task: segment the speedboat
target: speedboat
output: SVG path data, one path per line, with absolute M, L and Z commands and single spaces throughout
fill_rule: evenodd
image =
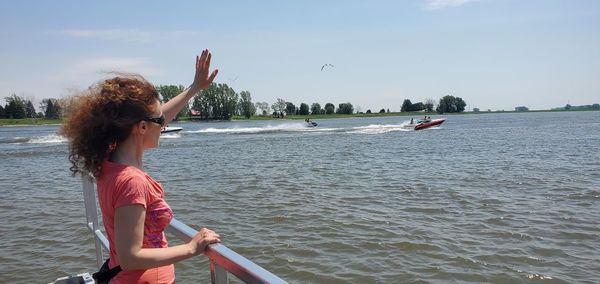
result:
M 415 120 L 411 123 L 404 125 L 403 128 L 411 129 L 416 130 L 420 130 L 436 126 L 440 127 L 439 126 L 447 119 L 443 118 L 439 118 L 441 119 L 432 119 L 434 120 L 428 119 L 419 119 Z
M 172 133 L 172 134 L 176 134 L 180 132 L 183 128 L 179 127 L 167 127 L 169 126 L 165 127 L 161 130 L 161 134 Z
M 316 127 L 318 124 L 316 122 L 312 121 L 308 121 L 306 123 L 308 128 L 309 127 Z

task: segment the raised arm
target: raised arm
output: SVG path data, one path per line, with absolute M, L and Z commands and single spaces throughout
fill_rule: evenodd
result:
M 177 114 L 188 102 L 194 95 L 203 89 L 207 88 L 211 84 L 218 73 L 218 69 L 216 69 L 209 74 L 211 58 L 211 53 L 206 49 L 202 51 L 201 55 L 196 57 L 196 65 L 193 83 L 181 93 L 167 102 L 161 107 L 165 118 L 166 124 L 170 123 Z

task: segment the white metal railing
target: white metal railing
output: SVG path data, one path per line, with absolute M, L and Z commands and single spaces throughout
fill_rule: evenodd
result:
M 228 272 L 246 283 L 287 283 L 287 282 L 223 245 L 224 244 L 210 244 L 204 254 L 210 259 L 211 283 L 216 284 L 228 283 Z M 96 249 L 96 261 L 99 268 L 103 263 L 102 247 L 109 252 L 109 245 L 108 240 L 104 235 L 100 229 L 98 219 L 98 213 L 94 180 L 93 176 L 84 174 L 82 178 L 84 200 L 86 216 L 87 226 L 94 236 Z M 174 218 L 166 229 L 171 233 L 183 241 L 186 242 L 190 241 L 193 236 L 197 234 L 197 231 Z

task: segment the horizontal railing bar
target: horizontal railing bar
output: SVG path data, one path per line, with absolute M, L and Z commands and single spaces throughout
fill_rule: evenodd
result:
M 246 283 L 287 283 L 287 282 L 242 256 L 233 251 L 221 244 L 211 244 L 207 249 L 205 253 L 210 260 L 220 266 L 226 269 L 227 271 Z M 167 231 L 173 234 L 183 241 L 187 242 L 191 240 L 191 238 L 197 234 L 197 231 L 183 223 L 173 218 L 167 229 Z

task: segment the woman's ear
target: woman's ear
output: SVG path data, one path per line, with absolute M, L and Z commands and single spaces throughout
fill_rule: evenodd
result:
M 143 121 L 139 121 L 134 127 L 136 131 L 137 132 L 141 134 L 145 134 L 146 131 L 148 127 L 147 122 Z

